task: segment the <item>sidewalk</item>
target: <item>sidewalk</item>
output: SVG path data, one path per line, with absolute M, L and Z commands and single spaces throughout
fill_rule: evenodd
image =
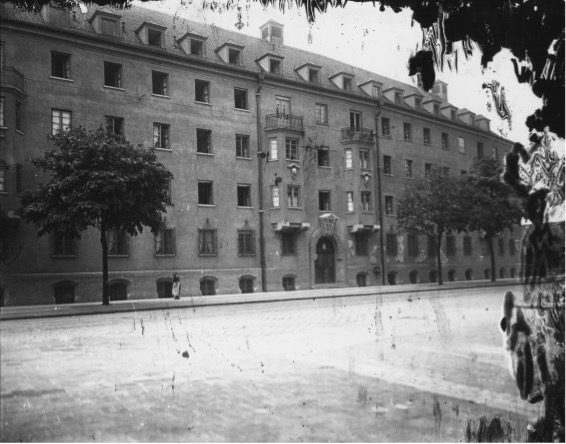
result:
M 59 317 L 156 310 L 204 307 L 209 306 L 292 301 L 311 299 L 374 296 L 381 296 L 388 300 L 392 300 L 398 295 L 403 294 L 408 295 L 417 294 L 430 297 L 455 289 L 493 287 L 507 287 L 521 284 L 517 279 L 501 279 L 494 283 L 486 280 L 446 282 L 441 286 L 435 283 L 408 284 L 391 286 L 355 287 L 269 292 L 206 296 L 189 296 L 183 297 L 179 300 L 169 299 L 146 299 L 122 301 L 114 301 L 108 306 L 102 306 L 101 302 L 82 303 L 58 305 L 13 306 L 0 308 L 0 321 L 53 317 Z

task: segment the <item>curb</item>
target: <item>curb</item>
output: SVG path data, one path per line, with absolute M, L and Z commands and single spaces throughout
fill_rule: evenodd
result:
M 522 284 L 516 279 L 505 279 L 494 283 L 487 281 L 475 281 L 471 283 L 463 281 L 444 283 L 441 287 L 437 284 L 413 284 L 393 286 L 353 287 L 302 290 L 290 292 L 283 291 L 262 293 L 204 296 L 188 296 L 179 300 L 165 299 L 144 299 L 129 301 L 117 301 L 108 306 L 103 306 L 98 302 L 63 305 L 46 305 L 3 307 L 0 310 L 0 321 L 54 317 L 65 317 L 160 310 L 181 309 L 215 306 L 289 302 L 306 300 L 385 296 L 388 301 L 400 294 L 410 295 L 417 293 L 425 293 L 427 297 L 440 297 L 439 293 L 453 290 L 516 286 Z

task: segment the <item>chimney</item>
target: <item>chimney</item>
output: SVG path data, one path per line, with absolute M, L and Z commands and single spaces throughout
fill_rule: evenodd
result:
M 438 80 L 437 79 L 433 85 L 432 93 L 440 97 L 441 98 L 443 102 L 448 102 L 447 82 L 446 84 L 445 82 Z

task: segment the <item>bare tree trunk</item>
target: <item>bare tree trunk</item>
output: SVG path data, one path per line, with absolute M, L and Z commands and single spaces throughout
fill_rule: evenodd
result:
M 491 271 L 491 282 L 495 282 L 496 280 L 496 271 L 495 258 L 493 244 L 493 240 L 491 235 L 486 234 L 485 236 L 486 242 L 487 240 L 490 255 Z
M 103 284 L 102 305 L 110 305 L 108 287 L 108 258 L 107 251 L 106 228 L 103 222 L 101 225 L 100 234 L 101 232 L 100 240 L 102 247 L 103 274 Z
M 442 234 L 440 234 L 436 243 L 437 253 L 437 258 L 438 278 L 438 285 L 443 285 L 442 269 L 441 250 Z

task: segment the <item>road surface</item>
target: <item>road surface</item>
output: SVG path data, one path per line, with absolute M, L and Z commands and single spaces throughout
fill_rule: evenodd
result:
M 221 306 L 0 322 L 1 372 L 1 441 L 113 441 L 255 442 L 272 441 L 385 441 L 414 442 L 463 441 L 468 420 L 475 426 L 482 415 L 499 417 L 510 440 L 524 440 L 527 421 L 537 414 L 537 406 L 527 406 L 519 399 L 505 364 L 498 327 L 503 287 L 432 293 L 409 293 L 385 300 L 379 295 L 360 297 L 231 306 Z

